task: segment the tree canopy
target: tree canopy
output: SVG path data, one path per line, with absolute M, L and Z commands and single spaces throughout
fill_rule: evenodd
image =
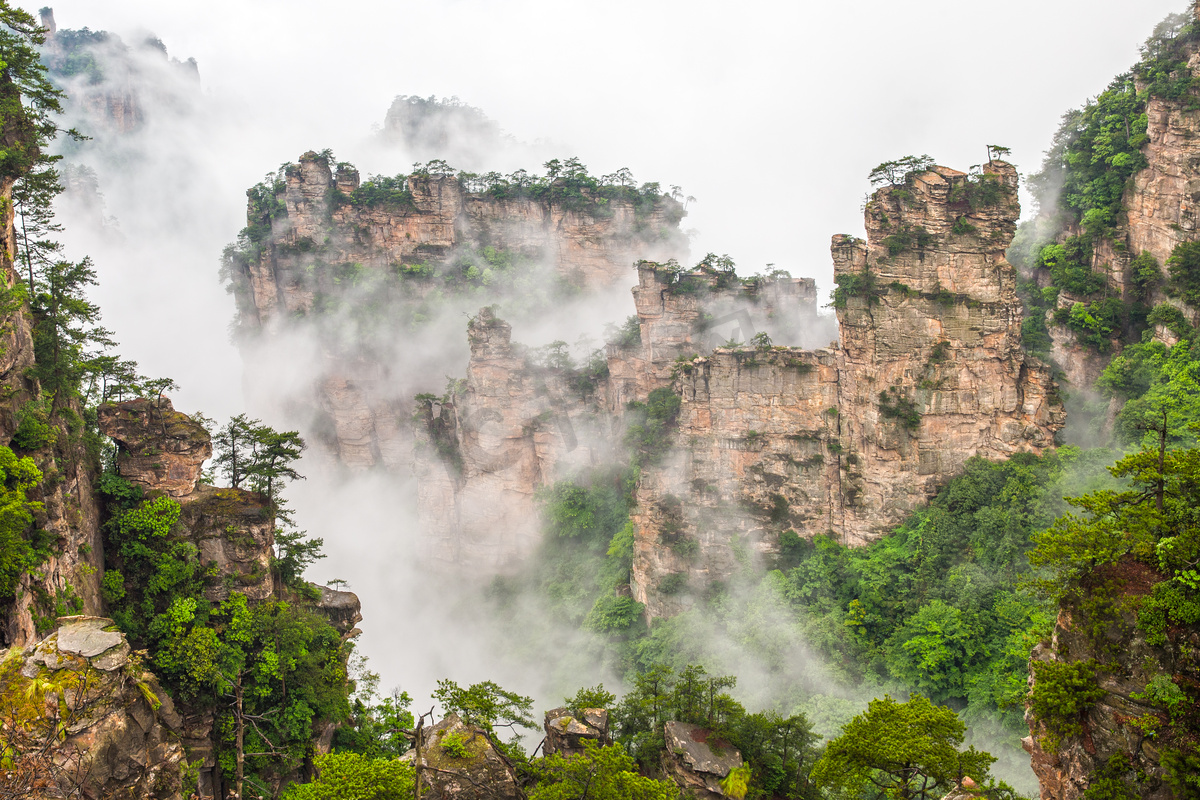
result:
M 851 794 L 917 800 L 942 797 L 966 776 L 983 785 L 994 758 L 972 747 L 960 751 L 966 726 L 952 710 L 935 705 L 922 696 L 913 694 L 908 702 L 898 702 L 889 696 L 871 701 L 866 712 L 855 717 L 844 727 L 841 735 L 831 741 L 812 772 L 813 780 L 821 785 Z

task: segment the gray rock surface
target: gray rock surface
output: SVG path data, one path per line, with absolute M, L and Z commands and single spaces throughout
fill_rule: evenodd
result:
M 730 744 L 714 737 L 709 730 L 693 724 L 672 721 L 665 723 L 664 734 L 666 745 L 662 760 L 664 773 L 677 784 L 684 793 L 700 800 L 719 800 L 728 796 L 721 789 L 720 782 L 730 771 L 744 763 L 740 752 Z

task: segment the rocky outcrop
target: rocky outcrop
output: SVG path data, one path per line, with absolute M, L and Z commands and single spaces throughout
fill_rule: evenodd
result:
M 664 725 L 665 747 L 662 757 L 663 771 L 666 777 L 674 781 L 685 795 L 700 800 L 723 800 L 729 796 L 722 790 L 720 782 L 733 769 L 743 764 L 741 753 L 727 742 L 716 738 L 709 730 L 692 724 L 672 721 Z
M 186 415 L 175 411 L 169 399 L 161 397 L 153 400 L 141 398 L 119 403 L 102 405 L 98 412 L 98 425 L 118 446 L 117 468 L 122 477 L 147 489 L 165 493 L 176 498 L 186 497 L 196 490 L 203 463 L 212 456 L 211 437 L 205 429 Z
M 152 797 L 167 800 L 181 798 L 181 772 L 185 755 L 179 736 L 182 720 L 152 674 L 143 670 L 132 656 L 129 644 L 108 618 L 77 616 L 59 618 L 57 630 L 35 645 L 0 653 L 0 692 L 4 699 L 3 737 L 7 752 L 5 769 L 0 775 L 0 788 L 9 796 L 46 797 L 75 796 L 129 800 Z
M 437 800 L 523 800 L 516 774 L 508 760 L 492 743 L 484 732 L 472 726 L 464 724 L 456 714 L 451 714 L 443 720 L 425 732 L 417 766 L 421 781 L 429 788 L 429 795 Z
M 418 174 L 386 180 L 396 188 L 384 190 L 379 180 L 364 186 L 356 169 L 345 164 L 331 166 L 328 156 L 309 152 L 252 198 L 248 218 L 254 236 L 226 265 L 235 296 L 252 391 L 274 389 L 254 382 L 255 375 L 270 376 L 281 347 L 292 348 L 294 335 L 313 335 L 320 351 L 312 371 L 313 386 L 286 402 L 303 432 L 340 463 L 356 470 L 379 465 L 402 473 L 412 470 L 414 441 L 408 421 L 413 395 L 441 390 L 446 371 L 437 341 L 412 341 L 443 317 L 458 318 L 457 307 L 473 313 L 478 306 L 503 300 L 527 307 L 549 285 L 576 291 L 607 287 L 627 276 L 636 259 L 681 256 L 687 245 L 677 226 L 684 208 L 670 196 L 600 197 L 586 194 L 569 203 L 541 194 L 468 191 L 469 180 L 447 175 Z
M 324 616 L 333 627 L 341 633 L 344 639 L 350 639 L 362 632 L 356 627 L 358 622 L 362 621 L 361 606 L 359 599 L 354 592 L 333 590 L 328 587 L 308 584 L 319 593 L 319 597 L 313 604 L 313 609 Z
M 1012 165 L 992 161 L 977 178 L 940 167 L 913 178 L 911 189 L 882 189 L 866 206 L 867 243 L 834 238 L 835 277 L 844 281 L 871 273 L 876 287 L 848 297 L 838 312 L 843 360 L 839 385 L 839 435 L 845 456 L 856 455 L 859 469 L 847 469 L 841 520 L 834 527 L 848 543 L 860 543 L 882 535 L 972 457 L 1000 458 L 1049 446 L 1065 419 L 1047 366 L 1025 355 L 1021 346 L 1022 306 L 1016 294 L 1016 273 L 1004 255 L 1016 227 L 1018 176 Z M 977 206 L 969 197 L 990 183 L 996 187 L 996 201 Z
M 270 567 L 274 544 L 274 513 L 265 495 L 238 489 L 198 485 L 203 462 L 212 455 L 211 437 L 204 427 L 173 409 L 169 398 L 140 399 L 99 406 L 98 427 L 117 444 L 117 471 L 122 477 L 141 486 L 148 495 L 167 494 L 181 504 L 180 520 L 175 533 L 195 545 L 201 563 L 214 571 L 205 596 L 216 602 L 226 599 L 232 591 L 239 591 L 255 602 L 271 598 L 276 588 Z
M 597 708 L 581 709 L 576 713 L 570 709 L 563 707 L 546 712 L 544 720 L 545 741 L 543 747 L 544 755 L 560 754 L 566 756 L 576 755 L 585 752 L 584 742 L 588 741 L 598 746 L 612 744 L 609 732 L 609 715 L 606 710 Z
M 1117 592 L 1107 600 L 1095 599 L 1090 610 L 1066 604 L 1059 612 L 1051 639 L 1034 648 L 1031 658 L 1030 690 L 1036 688 L 1038 664 L 1077 665 L 1083 663 L 1092 665 L 1098 697 L 1084 704 L 1082 711 L 1063 720 L 1039 719 L 1031 706 L 1025 713 L 1031 734 L 1022 741 L 1041 786 L 1041 800 L 1079 800 L 1101 777 L 1123 782 L 1147 800 L 1167 800 L 1174 797 L 1167 775 L 1174 768 L 1177 779 L 1189 775 L 1189 764 L 1195 764 L 1195 732 L 1187 711 L 1181 720 L 1162 700 L 1172 695 L 1147 687 L 1152 680 L 1167 681 L 1183 689 L 1176 702 L 1188 709 L 1188 697 L 1200 683 L 1200 627 L 1193 625 L 1169 626 L 1164 644 L 1151 644 L 1138 625 L 1137 606 L 1162 576 L 1143 564 L 1129 559 L 1098 571 L 1096 585 L 1107 584 Z M 1172 769 L 1164 755 L 1190 750 L 1190 761 L 1179 760 Z M 1072 727 L 1064 734 L 1064 722 Z
M 975 177 L 941 167 L 913 177 L 909 186 L 880 189 L 866 206 L 867 241 L 839 235 L 832 240 L 841 346 L 810 351 L 777 347 L 722 348 L 673 366 L 673 387 L 681 394 L 677 453 L 643 474 L 633 515 L 637 534 L 630 588 L 652 617 L 673 614 L 689 605 L 692 595 L 736 572 L 748 556 L 778 553 L 781 534 L 830 535 L 849 545 L 864 545 L 891 530 L 975 455 L 995 459 L 1051 446 L 1066 417 L 1046 366 L 1024 354 L 1020 340 L 1022 306 L 1016 294 L 1016 274 L 1004 257 L 1018 214 L 1015 169 L 996 161 Z M 993 202 L 972 205 L 971 194 L 986 185 Z M 660 366 L 654 376 L 665 384 Z

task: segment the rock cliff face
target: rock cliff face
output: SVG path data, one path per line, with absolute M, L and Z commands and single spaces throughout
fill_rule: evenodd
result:
M 1066 606 L 1059 613 L 1051 640 L 1035 647 L 1031 659 L 1030 689 L 1036 685 L 1038 664 L 1063 665 L 1093 664 L 1098 696 L 1064 721 L 1074 726 L 1055 747 L 1051 735 L 1062 723 L 1038 718 L 1031 707 L 1026 713 L 1031 735 L 1022 741 L 1040 783 L 1042 800 L 1077 800 L 1104 778 L 1136 786 L 1139 797 L 1157 800 L 1186 795 L 1173 793 L 1169 779 L 1173 770 L 1175 780 L 1195 775 L 1194 754 L 1191 761 L 1169 764 L 1171 751 L 1194 750 L 1194 733 L 1188 719 L 1176 720 L 1149 683 L 1154 679 L 1168 678 L 1189 694 L 1200 682 L 1200 629 L 1195 625 L 1170 626 L 1164 644 L 1151 644 L 1137 625 L 1137 606 L 1160 576 L 1141 563 L 1129 560 L 1107 568 L 1100 578 L 1115 581 L 1120 588 L 1114 606 L 1098 611 Z
M 674 386 L 682 394 L 677 455 L 644 474 L 637 493 L 635 554 L 631 580 L 633 595 L 654 616 L 676 613 L 689 601 L 681 586 L 698 590 L 733 573 L 748 555 L 777 553 L 781 532 L 791 530 L 805 538 L 827 533 L 852 546 L 867 543 L 889 531 L 971 457 L 1001 458 L 1050 446 L 1065 417 L 1046 367 L 1020 350 L 1021 305 L 1015 293 L 1015 270 L 1003 259 L 1017 216 L 1015 170 L 994 161 L 980 177 L 939 168 L 916 177 L 907 189 L 881 189 L 866 206 L 868 241 L 835 236 L 832 249 L 839 289 L 840 348 L 810 351 L 771 347 L 714 350 L 677 370 Z M 967 194 L 984 182 L 993 182 L 997 200 L 973 209 Z
M 95 468 L 77 434 L 68 430 L 64 422 L 47 420 L 55 431 L 33 450 L 22 449 L 13 438 L 25 417 L 44 418 L 46 409 L 40 404 L 41 386 L 28 372 L 35 362 L 31 322 L 27 307 L 20 307 L 0 315 L 0 441 L 14 448 L 18 455 L 30 455 L 44 474 L 43 482 L 29 494 L 29 499 L 44 503 L 42 511 L 35 515 L 35 525 L 52 538 L 48 560 L 21 577 L 0 629 L 0 642 L 19 647 L 34 641 L 49 629 L 58 613 L 65 610 L 93 614 L 101 613 L 98 574 L 103 564 L 98 507 L 93 491 Z M 9 289 L 20 279 L 14 268 L 15 245 L 12 196 L 13 177 L 7 174 L 0 178 L 0 280 Z M 29 134 L 9 119 L 0 134 L 4 142 L 18 141 Z
M 639 322 L 637 340 L 610 344 L 607 373 L 589 398 L 571 389 L 567 375 L 534 369 L 511 343 L 509 328 L 485 309 L 470 325 L 471 358 L 464 388 L 426 415 L 419 465 L 422 521 L 435 535 L 435 558 L 458 563 L 493 565 L 528 554 L 539 533 L 532 496 L 538 487 L 618 452 L 617 437 L 626 405 L 667 386 L 681 397 L 674 451 L 656 465 L 643 468 L 632 515 L 636 534 L 630 590 L 651 616 L 671 615 L 686 607 L 690 593 L 730 577 L 748 557 L 776 553 L 785 530 L 806 538 L 827 533 L 852 546 L 872 541 L 897 525 L 973 455 L 996 459 L 1049 446 L 1065 418 L 1046 367 L 1020 349 L 1021 305 L 1015 293 L 1015 272 L 1003 257 L 1018 214 L 1015 170 L 995 161 L 979 176 L 938 168 L 915 177 L 908 186 L 879 190 L 867 207 L 867 242 L 839 235 L 833 241 L 842 345 L 812 350 L 774 346 L 760 337 L 753 346 L 722 346 L 754 337 L 763 320 L 816 321 L 813 284 L 787 279 L 744 284 L 714 269 L 682 274 L 668 265 L 642 263 L 633 293 Z
M 153 675 L 139 667 L 123 634 L 115 630 L 111 620 L 97 617 L 74 616 L 59 618 L 57 629 L 38 643 L 0 653 L 0 692 L 5 700 L 4 740 L 9 758 L 0 777 L 0 788 L 7 796 L 44 797 L 75 796 L 132 800 L 149 797 L 170 800 L 181 798 L 181 769 L 186 760 L 180 738 L 183 721 Z M 26 724 L 17 726 L 9 715 L 18 715 Z
M 507 298 L 520 306 L 552 284 L 570 291 L 607 287 L 624 277 L 636 259 L 681 256 L 687 245 L 678 228 L 684 207 L 665 194 L 600 197 L 586 189 L 569 202 L 519 192 L 467 191 L 468 180 L 448 175 L 416 174 L 398 179 L 376 179 L 365 184 L 350 165 L 331 167 L 328 157 L 309 152 L 251 199 L 248 221 L 254 238 L 228 265 L 229 281 L 238 301 L 239 320 L 252 373 L 271 374 L 279 355 L 272 345 L 289 335 L 308 334 L 320 340 L 310 396 L 293 400 L 292 407 L 312 441 L 325 445 L 340 463 L 357 470 L 378 465 L 404 473 L 411 469 L 413 439 L 408 420 L 413 395 L 440 389 L 445 369 L 437 344 L 421 340 L 422 328 L 462 300 L 472 312 L 484 303 Z

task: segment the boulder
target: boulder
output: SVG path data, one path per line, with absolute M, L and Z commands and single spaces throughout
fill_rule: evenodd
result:
M 584 741 L 590 740 L 601 746 L 612 743 L 609 734 L 609 716 L 607 710 L 595 708 L 581 709 L 577 715 L 566 707 L 555 709 L 546 713 L 544 723 L 545 735 L 544 754 L 549 755 L 556 753 L 566 756 L 582 753 L 584 749 Z
M 684 793 L 699 800 L 721 800 L 727 796 L 721 788 L 720 781 L 743 762 L 740 752 L 727 742 L 717 738 L 707 729 L 693 724 L 670 721 L 664 725 L 665 748 L 662 759 L 663 773 L 677 784 Z
M 86 616 L 59 617 L 57 629 L 34 646 L 0 652 L 0 697 L 3 701 L 6 740 L 16 751 L 7 770 L 0 774 L 0 794 L 7 796 L 47 797 L 74 796 L 128 800 L 139 798 L 180 799 L 184 751 L 178 734 L 183 721 L 153 675 L 140 667 L 124 635 L 106 618 Z
M 425 732 L 418 766 L 423 784 L 429 787 L 429 793 L 422 796 L 443 800 L 524 800 L 515 772 L 507 759 L 480 729 L 466 724 L 454 713 Z
M 169 399 L 163 397 L 155 400 L 141 398 L 120 403 L 105 403 L 98 408 L 98 424 L 101 432 L 114 440 L 118 446 L 117 466 L 121 476 L 148 489 L 160 491 L 178 499 L 194 492 L 200 476 L 203 463 L 212 456 L 211 437 L 204 427 L 186 415 L 175 411 Z

